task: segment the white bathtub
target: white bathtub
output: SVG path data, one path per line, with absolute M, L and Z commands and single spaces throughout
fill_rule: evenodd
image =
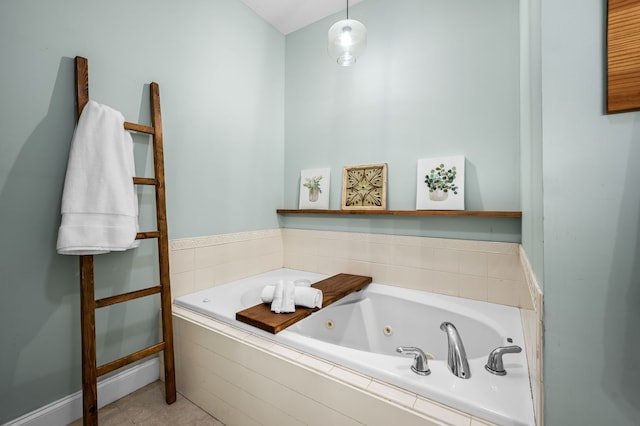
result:
M 287 269 L 281 269 L 205 290 L 175 299 L 175 304 L 330 361 L 500 425 L 534 425 L 533 407 L 519 310 L 515 308 L 382 285 L 374 283 L 313 314 L 305 319 L 275 335 L 235 320 L 235 312 L 260 303 L 261 288 L 282 279 L 290 280 L 305 279 L 315 282 L 328 277 L 324 275 Z M 444 320 L 456 325 L 465 347 L 471 372 L 471 379 L 458 379 L 447 369 L 447 336 L 439 327 Z M 419 376 L 411 371 L 412 358 L 395 353 L 396 346 L 416 346 L 435 357 L 429 361 L 431 375 Z M 486 371 L 484 367 L 489 353 L 497 347 L 516 344 L 524 348 L 521 353 L 504 355 L 505 376 L 496 376 Z

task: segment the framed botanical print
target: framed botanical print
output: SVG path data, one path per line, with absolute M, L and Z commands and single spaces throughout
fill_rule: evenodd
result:
M 364 210 L 386 210 L 387 186 L 387 163 L 375 164 L 352 166 L 344 167 L 343 173 L 342 192 L 342 209 Z
M 464 189 L 465 175 L 464 171 L 465 161 L 465 156 L 453 156 L 451 157 L 445 157 L 431 158 L 418 160 L 417 169 L 417 177 L 416 210 L 464 210 Z
M 321 169 L 306 169 L 301 171 L 300 180 L 299 209 L 329 209 L 330 179 L 330 168 L 323 168 Z

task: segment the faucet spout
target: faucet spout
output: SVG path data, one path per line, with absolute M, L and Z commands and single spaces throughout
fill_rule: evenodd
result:
M 448 367 L 451 372 L 458 377 L 464 379 L 469 379 L 471 376 L 465 349 L 460 336 L 455 326 L 451 323 L 446 321 L 441 324 L 440 329 L 444 331 L 447 335 L 448 341 Z

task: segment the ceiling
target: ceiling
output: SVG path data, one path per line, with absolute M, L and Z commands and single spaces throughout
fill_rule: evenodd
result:
M 330 15 L 346 9 L 346 0 L 240 0 L 265 20 L 270 23 L 278 30 L 285 35 L 304 27 Z M 351 0 L 349 3 L 350 7 L 364 0 Z

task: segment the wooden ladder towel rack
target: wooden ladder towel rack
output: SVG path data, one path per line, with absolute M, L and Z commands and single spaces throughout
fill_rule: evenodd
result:
M 158 83 L 152 82 L 150 86 L 151 118 L 152 127 L 133 123 L 125 122 L 124 127 L 128 130 L 152 135 L 154 170 L 154 178 L 133 177 L 133 185 L 155 185 L 157 231 L 137 233 L 136 239 L 157 238 L 160 285 L 96 300 L 94 294 L 94 266 L 93 255 L 80 256 L 81 302 L 82 361 L 83 425 L 98 425 L 97 388 L 97 378 L 105 374 L 159 352 L 163 352 L 164 363 L 165 398 L 168 405 L 176 401 L 176 395 L 171 308 L 171 302 L 165 191 L 161 115 Z M 151 346 L 100 366 L 96 361 L 95 310 L 100 308 L 160 293 L 162 318 L 162 341 Z M 89 100 L 88 73 L 88 59 L 78 56 L 75 59 L 77 118 Z

